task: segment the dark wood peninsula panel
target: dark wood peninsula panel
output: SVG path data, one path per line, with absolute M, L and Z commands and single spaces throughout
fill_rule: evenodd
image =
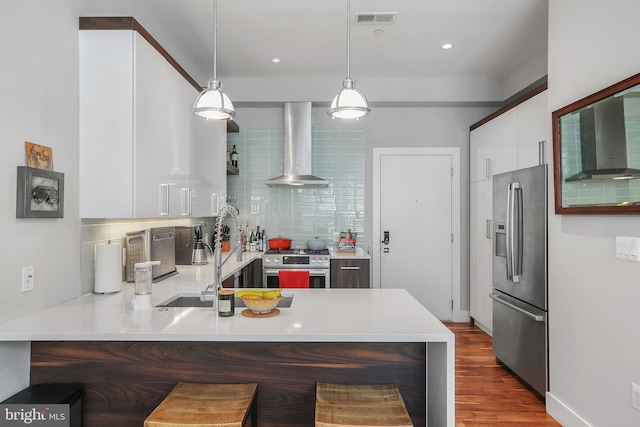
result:
M 31 357 L 31 384 L 51 382 L 76 382 L 84 385 L 83 408 L 83 427 L 104 426 L 141 426 L 144 420 L 179 381 L 210 383 L 229 383 L 258 382 L 257 401 L 258 423 L 261 427 L 298 427 L 314 425 L 315 394 L 316 382 L 339 383 L 397 383 L 415 427 L 426 426 L 426 343 L 392 343 L 236 342 L 63 341 L 59 342 L 32 342 Z

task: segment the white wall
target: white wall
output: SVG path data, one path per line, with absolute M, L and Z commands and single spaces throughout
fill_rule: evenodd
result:
M 19 1 L 3 1 L 0 16 L 0 55 L 3 65 L 0 69 L 0 139 L 2 143 L 2 155 L 0 159 L 0 182 L 4 184 L 3 202 L 0 206 L 0 221 L 3 225 L 3 236 L 0 248 L 0 269 L 3 274 L 0 284 L 0 322 L 23 315 L 79 295 L 79 243 L 80 223 L 78 216 L 78 23 L 77 4 L 75 0 L 23 0 Z M 52 147 L 53 151 L 54 169 L 65 174 L 65 206 L 63 219 L 15 219 L 16 168 L 25 164 L 25 151 L 24 144 L 26 140 Z M 3 362 L 0 372 L 11 373 L 10 379 L 3 374 L 0 383 L 0 399 L 17 391 L 29 381 L 24 362 L 7 366 L 7 360 L 20 361 L 22 352 L 28 354 L 28 348 L 10 343 L 3 343 L 0 347 Z M 35 265 L 35 291 L 21 294 L 21 266 Z
M 553 214 L 553 192 L 549 194 L 549 260 L 550 394 L 547 399 L 547 410 L 565 426 L 640 426 L 640 413 L 631 407 L 631 381 L 640 384 L 640 341 L 637 327 L 640 323 L 640 264 L 615 260 L 614 245 L 616 235 L 640 236 L 640 219 L 636 216 L 562 216 Z M 550 112 L 630 76 L 640 72 L 640 56 L 638 52 L 640 4 L 637 0 L 586 1 L 578 0 L 554 0 L 550 2 L 549 43 L 549 104 Z

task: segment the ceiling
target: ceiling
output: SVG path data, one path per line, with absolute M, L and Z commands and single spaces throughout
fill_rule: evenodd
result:
M 351 77 L 356 80 L 380 78 L 391 79 L 445 77 L 502 77 L 524 63 L 533 55 L 546 48 L 548 0 L 351 0 Z M 217 76 L 224 84 L 225 78 L 244 79 L 288 79 L 293 78 L 334 79 L 338 88 L 346 74 L 347 0 L 218 0 Z M 203 87 L 213 73 L 213 0 L 80 0 L 80 16 L 134 16 Z M 397 12 L 394 24 L 354 24 L 353 14 L 363 12 Z M 453 48 L 445 51 L 440 47 L 445 43 L 453 43 Z M 270 61 L 276 57 L 282 62 L 275 64 Z M 375 35 L 376 30 L 383 30 L 382 35 Z

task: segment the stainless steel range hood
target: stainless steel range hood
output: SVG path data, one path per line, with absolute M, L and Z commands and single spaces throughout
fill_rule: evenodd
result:
M 582 171 L 566 179 L 567 182 L 586 180 L 630 179 L 640 177 L 640 170 L 628 167 L 626 136 L 624 117 L 624 98 L 620 96 L 596 103 L 593 107 L 585 109 L 579 112 Z
M 264 181 L 267 186 L 302 186 L 313 187 L 328 186 L 330 181 L 311 175 L 312 155 L 312 117 L 311 102 L 289 102 L 284 104 L 284 174 L 280 176 Z

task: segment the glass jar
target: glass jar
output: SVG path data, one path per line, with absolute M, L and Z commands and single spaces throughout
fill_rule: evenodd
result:
M 233 289 L 221 289 L 218 293 L 218 313 L 220 317 L 229 317 L 234 315 L 235 307 L 235 294 Z

